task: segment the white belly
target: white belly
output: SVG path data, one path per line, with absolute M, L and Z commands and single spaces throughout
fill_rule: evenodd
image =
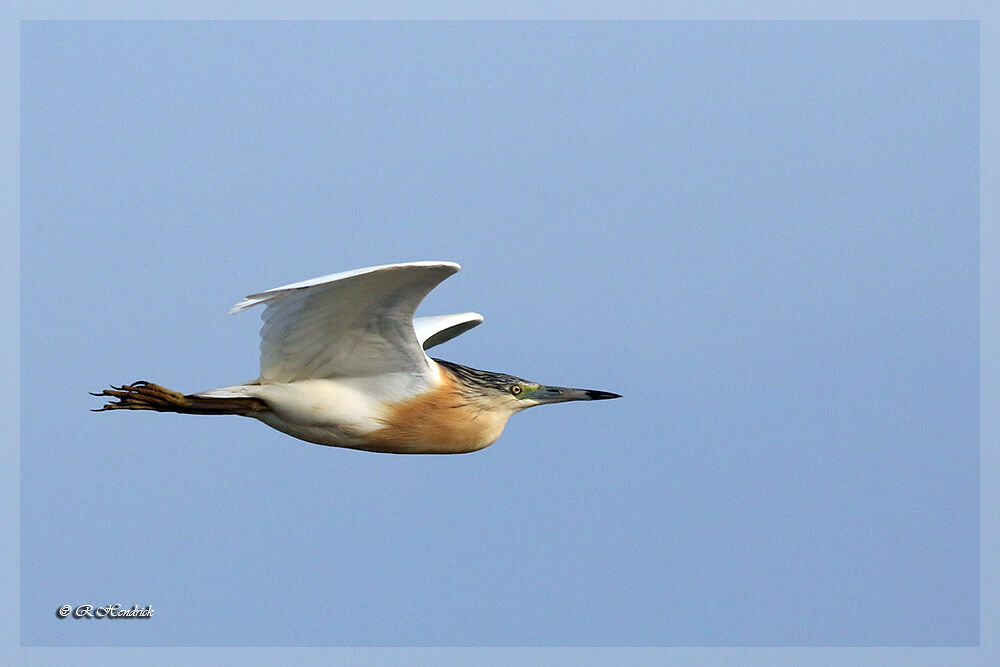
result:
M 395 374 L 368 378 L 314 379 L 286 383 L 241 385 L 203 392 L 204 396 L 253 396 L 263 399 L 271 409 L 250 415 L 268 425 L 291 436 L 319 444 L 344 447 L 359 447 L 364 441 L 364 436 L 384 426 L 379 419 L 382 415 L 381 407 L 387 402 L 402 400 L 427 389 L 423 381 L 408 374 Z

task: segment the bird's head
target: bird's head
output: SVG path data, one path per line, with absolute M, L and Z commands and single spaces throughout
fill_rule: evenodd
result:
M 480 404 L 495 410 L 506 411 L 512 414 L 532 406 L 571 401 L 619 398 L 619 394 L 596 390 L 581 389 L 544 385 L 506 374 L 487 371 L 482 371 L 439 359 L 434 360 L 446 369 L 461 389 Z

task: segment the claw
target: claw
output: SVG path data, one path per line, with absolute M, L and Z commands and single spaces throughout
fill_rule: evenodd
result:
M 140 380 L 130 384 L 110 385 L 110 389 L 105 389 L 98 393 L 88 392 L 92 395 L 113 398 L 118 401 L 106 403 L 102 408 L 91 410 L 97 412 L 109 410 L 125 409 L 167 411 L 176 411 L 178 406 L 183 405 L 185 401 L 185 395 L 144 380 Z

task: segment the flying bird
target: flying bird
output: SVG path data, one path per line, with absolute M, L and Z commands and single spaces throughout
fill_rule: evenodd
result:
M 192 414 L 230 414 L 251 417 L 293 437 L 321 445 L 400 454 L 452 454 L 477 451 L 497 441 L 509 417 L 525 408 L 557 402 L 619 398 L 615 393 L 543 385 L 506 374 L 479 370 L 428 356 L 425 351 L 480 324 L 484 317 L 474 312 L 414 318 L 418 305 L 434 287 L 461 268 L 452 262 L 413 262 L 371 267 L 324 276 L 253 294 L 233 306 L 230 314 L 264 303 L 259 379 L 246 383 L 186 395 L 143 380 L 92 394 L 117 399 L 96 410 L 146 410 Z

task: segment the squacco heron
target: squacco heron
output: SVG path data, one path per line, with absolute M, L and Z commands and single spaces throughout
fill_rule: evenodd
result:
M 259 379 L 250 382 L 186 395 L 143 380 L 93 394 L 117 399 L 94 411 L 127 409 L 194 414 L 231 414 L 255 418 L 288 435 L 317 444 L 386 453 L 443 454 L 474 452 L 496 442 L 510 416 L 531 406 L 569 401 L 619 398 L 615 393 L 543 385 L 506 374 L 478 370 L 427 356 L 425 351 L 480 324 L 484 318 L 475 312 L 414 319 L 416 308 L 431 290 L 461 267 L 451 262 L 413 262 L 366 268 L 329 275 L 250 295 L 231 309 L 231 314 L 264 303 Z

